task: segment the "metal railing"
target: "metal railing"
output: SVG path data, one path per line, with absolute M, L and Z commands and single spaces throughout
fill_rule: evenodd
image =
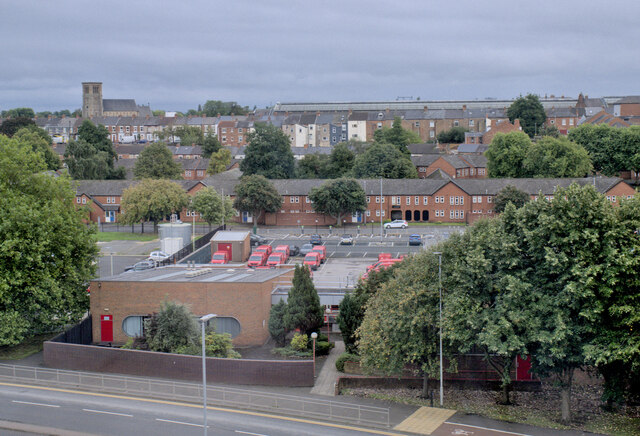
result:
M 157 398 L 179 400 L 198 403 L 203 398 L 202 384 L 179 382 L 167 380 L 125 376 L 13 365 L 0 364 L 0 380 L 29 383 L 48 386 L 71 387 L 93 391 L 132 394 Z M 237 408 L 277 413 L 310 418 L 326 419 L 348 423 L 390 427 L 389 409 L 377 407 L 301 397 L 225 387 L 207 386 L 207 404 L 228 406 Z
M 198 250 L 204 246 L 209 243 L 214 234 L 221 230 L 225 230 L 227 225 L 221 225 L 203 236 L 194 242 L 188 244 L 165 260 L 158 262 L 158 266 L 164 266 L 173 264 L 178 262 L 192 253 Z

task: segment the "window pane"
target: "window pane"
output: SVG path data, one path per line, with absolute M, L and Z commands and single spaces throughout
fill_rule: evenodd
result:
M 128 316 L 123 320 L 122 327 L 124 332 L 127 336 L 134 337 L 138 337 L 142 336 L 143 332 L 143 316 Z

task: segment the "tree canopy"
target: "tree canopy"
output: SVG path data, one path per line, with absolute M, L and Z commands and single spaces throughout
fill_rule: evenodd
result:
M 240 164 L 240 168 L 243 173 L 247 175 L 257 174 L 272 179 L 285 179 L 294 177 L 295 164 L 294 158 L 291 148 L 289 138 L 279 129 L 274 125 L 256 124 L 254 132 L 249 133 L 248 138 L 249 143 L 245 150 L 245 157 Z
M 284 323 L 289 330 L 300 329 L 301 333 L 310 334 L 320 328 L 323 324 L 323 320 L 324 310 L 320 303 L 319 297 L 311 279 L 309 267 L 297 265 L 295 267 L 292 286 L 288 294 Z
M 355 178 L 389 178 L 393 179 L 404 178 L 417 178 L 417 171 L 410 158 L 405 155 L 395 146 L 391 144 L 381 143 L 374 143 L 368 147 L 364 153 L 356 156 L 352 171 Z
M 210 226 L 214 224 L 221 224 L 232 219 L 235 211 L 231 200 L 227 197 L 223 197 L 212 187 L 206 187 L 196 192 L 191 201 L 190 209 L 199 213 L 202 217 Z
M 440 132 L 437 136 L 438 142 L 443 143 L 464 143 L 465 139 L 465 134 L 466 130 L 462 127 L 452 127 L 451 129 L 444 131 Z
M 543 126 L 547 119 L 545 111 L 537 95 L 529 94 L 524 97 L 521 96 L 513 102 L 507 110 L 507 116 L 512 124 L 516 119 L 520 119 L 520 124 L 524 132 L 532 138 Z
M 202 146 L 203 157 L 208 158 L 214 153 L 220 150 L 221 146 L 216 134 L 212 130 L 208 130 L 210 131 L 204 136 L 204 140 Z
M 494 211 L 497 213 L 502 213 L 506 208 L 507 204 L 513 204 L 517 208 L 521 207 L 530 200 L 530 195 L 526 192 L 522 191 L 511 185 L 508 185 L 500 191 L 496 196 L 494 200 Z
M 27 118 L 31 119 L 35 117 L 34 109 L 30 108 L 15 108 L 11 109 L 2 111 L 0 116 L 4 118 L 9 118 L 7 117 L 16 118 L 20 117 Z
M 116 153 L 112 143 L 109 137 L 109 133 L 105 127 L 101 125 L 96 125 L 86 119 L 78 129 L 78 141 L 70 141 L 65 151 L 65 162 L 72 178 L 79 180 L 102 179 L 123 179 L 127 176 L 125 168 L 114 168 L 114 162 L 116 158 Z
M 225 171 L 231 162 L 231 152 L 227 149 L 221 148 L 210 155 L 210 162 L 207 170 L 207 174 L 210 175 L 216 174 Z
M 313 207 L 316 212 L 327 214 L 336 219 L 338 225 L 342 225 L 342 217 L 346 214 L 353 213 L 365 210 L 367 205 L 365 192 L 355 179 L 340 178 L 326 182 L 319 187 L 313 188 L 309 194 L 310 199 L 313 201 Z
M 5 136 L 11 137 L 18 131 L 23 128 L 27 127 L 36 126 L 35 122 L 29 117 L 17 117 L 4 120 L 0 126 L 0 134 L 7 135 Z
M 522 164 L 524 177 L 536 177 L 551 178 L 558 177 L 562 178 L 567 177 L 583 177 L 589 175 L 592 170 L 591 160 L 587 151 L 582 146 L 570 141 L 564 137 L 558 138 L 548 137 L 545 137 L 533 143 L 529 148 Z
M 623 171 L 632 170 L 636 172 L 640 171 L 640 126 L 634 126 L 627 128 L 618 128 L 609 126 L 605 124 L 596 126 L 596 125 L 585 124 L 569 131 L 568 138 L 586 149 L 591 157 L 594 169 L 608 176 L 613 176 Z
M 318 178 L 320 179 L 346 177 L 350 172 L 354 164 L 356 152 L 352 151 L 348 143 L 342 142 L 333 147 L 330 155 L 322 154 L 307 154 L 302 159 L 297 162 L 296 177 L 306 179 Z
M 125 224 L 133 224 L 141 222 L 150 221 L 154 222 L 154 231 L 159 221 L 160 222 L 174 213 L 179 213 L 188 205 L 189 199 L 181 186 L 174 182 L 164 179 L 144 179 L 139 183 L 128 188 L 123 191 L 121 207 L 123 211 L 121 217 L 121 221 Z
M 400 117 L 395 117 L 391 128 L 384 127 L 375 131 L 374 134 L 374 142 L 392 144 L 404 155 L 409 157 L 410 153 L 407 147 L 410 143 L 420 143 L 421 139 L 418 134 L 410 130 L 404 129 L 402 126 L 402 121 Z
M 219 115 L 225 116 L 226 115 L 244 115 L 248 113 L 249 109 L 245 106 L 241 106 L 236 102 L 233 101 L 225 102 L 217 100 L 207 100 L 202 108 L 202 110 L 206 116 L 211 117 L 215 117 Z
M 16 132 L 13 138 L 22 143 L 27 144 L 31 147 L 34 152 L 41 154 L 46 164 L 48 170 L 55 171 L 61 167 L 61 161 L 58 155 L 53 150 L 51 146 L 51 137 L 42 129 L 34 125 L 22 128 Z
M 134 176 L 138 179 L 143 179 L 147 178 L 154 179 L 182 179 L 182 166 L 173 160 L 173 155 L 167 146 L 162 142 L 157 142 L 146 146 L 141 152 L 136 162 L 133 170 Z
M 0 197 L 2 204 L 0 211 L 0 295 L 0 346 L 17 344 L 28 334 L 54 330 L 79 321 L 88 309 L 87 283 L 95 274 L 94 261 L 98 253 L 95 237 L 95 228 L 86 226 L 83 222 L 85 212 L 76 208 L 75 193 L 67 177 L 52 177 L 44 172 L 47 167 L 40 153 L 34 153 L 32 146 L 16 138 L 11 139 L 0 134 Z
M 282 198 L 275 188 L 264 176 L 258 175 L 242 176 L 240 183 L 235 187 L 236 195 L 233 206 L 237 211 L 246 211 L 251 213 L 255 224 L 257 223 L 264 213 L 272 213 L 280 210 L 282 203 Z
M 500 133 L 496 134 L 486 152 L 488 173 L 490 177 L 500 178 L 504 177 L 509 178 L 513 178 L 524 177 L 523 164 L 531 144 L 529 137 L 524 132 L 511 132 L 506 134 Z

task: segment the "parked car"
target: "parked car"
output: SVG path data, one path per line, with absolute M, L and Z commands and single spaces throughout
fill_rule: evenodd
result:
M 250 256 L 248 261 L 247 266 L 252 268 L 261 266 L 265 265 L 266 262 L 268 257 L 266 253 L 264 252 L 253 252 Z
M 324 263 L 326 260 L 326 246 L 318 245 L 316 246 L 314 246 L 312 252 L 316 252 L 320 253 L 320 259 L 321 263 Z
M 411 234 L 409 237 L 409 244 L 410 246 L 415 245 L 422 245 L 422 240 L 420 235 L 418 234 Z
M 321 236 L 317 234 L 313 234 L 315 235 L 311 235 L 310 242 L 313 245 L 321 245 L 323 242 Z
M 390 253 L 379 253 L 378 257 L 378 261 L 385 259 L 390 259 L 392 258 L 392 254 Z
M 251 233 L 250 236 L 250 242 L 251 246 L 256 246 L 261 245 L 266 243 L 267 239 L 259 235 Z
M 267 256 L 271 255 L 272 251 L 272 247 L 269 245 L 260 245 L 253 251 L 256 252 L 263 252 L 267 253 Z
M 314 246 L 310 243 L 308 243 L 302 245 L 299 251 L 299 253 L 301 256 L 305 256 L 307 254 L 312 251 Z
M 229 262 L 229 255 L 227 251 L 218 251 L 213 254 L 211 262 L 213 264 L 225 264 Z
M 150 253 L 148 260 L 154 261 L 154 262 L 158 263 L 167 259 L 171 256 L 170 255 L 162 251 L 154 251 Z
M 344 234 L 341 236 L 340 243 L 342 245 L 353 245 L 354 241 L 353 236 L 350 234 Z
M 131 266 L 129 266 L 125 268 L 125 272 L 137 271 L 141 271 L 155 268 L 156 266 L 156 262 L 151 260 L 145 260 L 143 261 L 137 262 L 137 263 Z
M 311 251 L 306 255 L 304 259 L 303 264 L 307 266 L 312 270 L 317 270 L 318 268 L 321 264 L 320 253 L 315 251 Z
M 285 258 L 285 253 L 279 252 L 274 252 L 274 253 L 270 255 L 267 261 L 266 265 L 270 267 L 274 267 L 278 265 L 286 263 Z
M 274 249 L 273 253 L 279 252 L 284 254 L 284 262 L 286 263 L 287 259 L 288 261 L 290 251 L 289 250 L 289 246 L 287 245 L 279 245 Z
M 384 265 L 390 265 L 401 261 L 403 260 L 398 258 L 394 259 L 390 258 L 388 259 L 384 259 L 380 260 L 375 263 L 370 265 L 367 267 L 367 271 L 376 270 L 381 266 Z
M 295 245 L 289 245 L 290 252 L 290 256 L 298 256 L 300 253 L 300 247 L 299 247 Z
M 404 220 L 395 220 L 388 223 L 384 224 L 384 229 L 399 228 L 404 229 L 408 227 L 408 222 Z

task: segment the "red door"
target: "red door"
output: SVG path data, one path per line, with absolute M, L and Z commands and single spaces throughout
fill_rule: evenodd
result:
M 101 342 L 113 342 L 113 315 L 101 315 Z
M 532 380 L 532 374 L 530 373 L 531 365 L 531 360 L 530 356 L 527 356 L 526 359 L 522 359 L 519 355 L 516 359 L 516 380 L 520 381 L 525 380 Z
M 228 255 L 229 260 L 232 260 L 232 244 L 230 243 L 218 243 L 218 251 L 225 251 L 229 254 Z

